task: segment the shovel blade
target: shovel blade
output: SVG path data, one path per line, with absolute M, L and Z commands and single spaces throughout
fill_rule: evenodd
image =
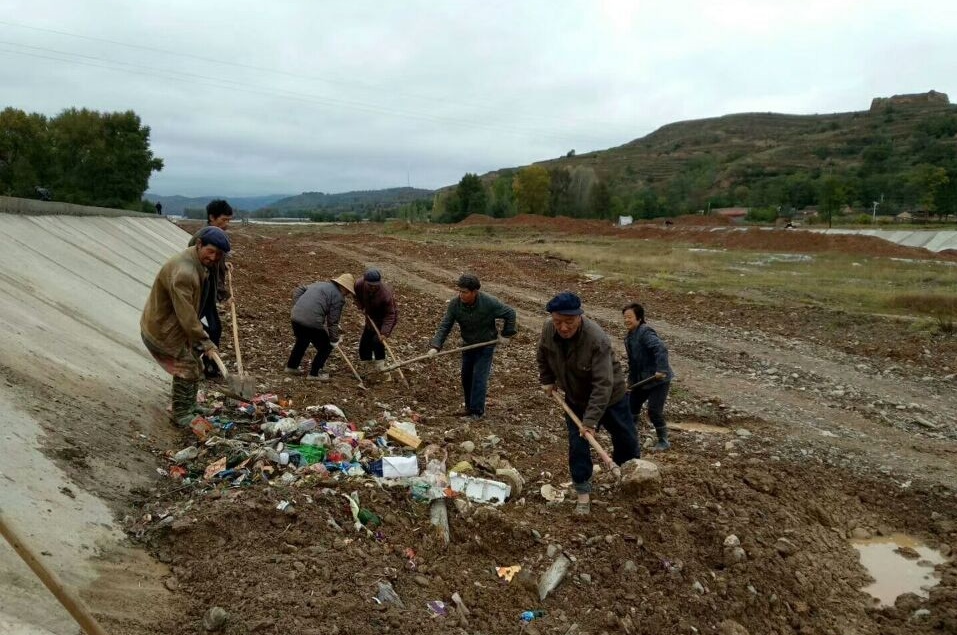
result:
M 244 399 L 250 399 L 255 395 L 256 383 L 255 379 L 251 376 L 247 375 L 241 375 L 232 374 L 229 378 L 232 391 L 238 394 Z

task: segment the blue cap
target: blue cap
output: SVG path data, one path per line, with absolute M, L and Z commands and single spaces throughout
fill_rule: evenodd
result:
M 208 225 L 197 233 L 196 237 L 204 245 L 208 245 L 216 247 L 225 253 L 230 252 L 230 242 L 228 237 L 222 229 Z
M 551 313 L 556 313 L 564 315 L 580 315 L 584 312 L 581 306 L 581 299 L 576 294 L 569 292 L 562 292 L 553 297 L 546 306 L 546 312 Z
M 369 283 L 377 283 L 381 282 L 381 274 L 379 270 L 374 268 L 369 268 L 364 274 L 364 280 Z

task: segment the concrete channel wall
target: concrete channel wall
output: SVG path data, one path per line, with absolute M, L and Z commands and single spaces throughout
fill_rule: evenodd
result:
M 902 230 L 880 229 L 855 229 L 834 228 L 830 229 L 810 229 L 810 231 L 817 231 L 830 234 L 853 234 L 877 237 L 903 246 L 923 248 L 931 251 L 938 252 L 946 250 L 957 250 L 957 231 L 951 230 L 934 231 L 930 230 Z
M 143 416 L 146 411 L 158 412 L 167 401 L 169 379 L 145 352 L 139 337 L 139 315 L 157 271 L 171 255 L 185 248 L 189 235 L 164 218 L 132 212 L 0 197 L 0 510 L 64 582 L 92 602 L 94 613 L 111 614 L 106 601 L 97 602 L 97 589 L 105 583 L 101 562 L 111 554 L 131 551 L 107 503 L 90 491 L 116 488 L 115 502 L 134 484 L 151 477 L 153 465 L 129 467 L 130 438 L 148 438 L 164 432 L 157 416 Z M 78 632 L 77 626 L 17 556 L 0 539 L 0 633 L 72 634 Z M 115 448 L 116 456 L 92 454 L 86 469 L 51 460 L 51 449 Z M 78 482 L 76 474 L 89 474 L 95 483 Z M 148 564 L 127 567 L 131 571 L 148 568 Z M 148 591 L 159 601 L 155 588 Z M 142 604 L 148 612 L 149 597 Z

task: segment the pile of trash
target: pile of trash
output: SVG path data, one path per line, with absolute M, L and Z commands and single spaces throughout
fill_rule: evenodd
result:
M 383 487 L 408 487 L 413 499 L 430 504 L 433 524 L 440 528 L 447 544 L 448 532 L 444 509 L 445 498 L 464 497 L 475 502 L 497 505 L 520 493 L 524 482 L 519 472 L 503 461 L 472 457 L 474 462 L 460 461 L 449 471 L 446 465 L 447 452 L 435 444 L 423 447 L 417 428 L 422 416 L 407 407 L 392 413 L 384 403 L 380 415 L 359 425 L 350 421 L 343 410 L 335 404 L 309 406 L 300 411 L 274 394 L 260 394 L 248 402 L 229 402 L 222 393 L 208 392 L 200 395 L 200 401 L 211 414 L 196 416 L 189 427 L 196 439 L 192 445 L 164 454 L 169 466 L 156 471 L 179 484 L 176 490 L 192 489 L 194 493 L 213 489 L 232 490 L 256 486 L 327 487 L 338 481 L 373 480 Z M 133 534 L 140 534 L 162 522 L 171 514 L 146 515 L 134 523 Z M 477 477 L 474 465 L 502 480 Z M 352 500 L 354 516 L 364 511 Z

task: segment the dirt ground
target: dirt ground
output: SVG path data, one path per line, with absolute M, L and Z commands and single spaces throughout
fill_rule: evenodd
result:
M 380 414 L 408 407 L 420 414 L 419 436 L 448 450 L 448 466 L 466 458 L 477 464 L 508 461 L 526 480 L 521 495 L 496 508 L 471 504 L 450 505 L 451 544 L 446 548 L 434 535 L 427 505 L 414 501 L 407 488 L 382 486 L 362 477 L 231 488 L 204 484 L 186 488 L 160 475 L 152 488 L 134 488 L 128 515 L 129 531 L 173 572 L 165 582 L 179 610 L 152 633 L 204 633 L 203 614 L 215 605 L 227 610 L 224 633 L 605 633 L 816 633 L 832 635 L 957 632 L 957 564 L 939 565 L 940 582 L 928 597 L 902 596 L 893 607 L 878 608 L 860 589 L 869 579 L 848 539 L 853 535 L 907 532 L 948 554 L 957 552 L 957 342 L 918 334 L 887 336 L 895 327 L 887 318 L 852 316 L 819 308 L 788 315 L 735 298 L 675 295 L 605 280 L 590 282 L 572 266 L 549 259 L 387 237 L 366 228 L 348 231 L 254 226 L 231 229 L 244 362 L 263 388 L 298 406 L 338 404 L 353 423 L 381 433 Z M 561 412 L 538 389 L 534 354 L 546 299 L 563 288 L 581 293 L 587 313 L 621 342 L 620 305 L 637 298 L 654 311 L 653 322 L 669 345 L 677 374 L 667 412 L 671 422 L 711 424 L 729 433 L 673 432 L 673 451 L 646 455 L 662 469 L 662 489 L 639 498 L 630 497 L 600 474 L 591 518 L 573 517 L 571 502 L 547 502 L 540 486 L 568 484 L 565 435 Z M 411 386 L 371 380 L 363 392 L 342 362 L 330 357 L 330 383 L 309 382 L 280 373 L 293 341 L 288 316 L 294 286 L 348 271 L 358 275 L 371 264 L 396 288 L 401 318 L 390 344 L 403 359 L 424 352 L 461 271 L 478 273 L 485 289 L 517 308 L 520 335 L 496 352 L 486 419 L 464 422 L 452 414 L 461 407 L 457 355 L 405 367 Z M 562 550 L 573 559 L 570 574 L 541 602 L 532 584 Z M 353 493 L 384 521 L 373 538 L 354 530 L 344 494 Z M 354 358 L 362 321 L 354 306 L 343 314 L 344 346 Z M 163 456 L 195 441 L 185 433 L 177 447 L 155 438 L 141 440 L 163 469 L 172 466 Z M 380 581 L 389 581 L 405 607 L 374 601 Z M 453 592 L 469 610 L 437 615 L 427 604 L 438 599 L 453 609 Z M 521 564 L 524 573 L 505 583 L 494 568 Z M 525 610 L 543 610 L 545 615 L 525 625 L 518 617 Z M 110 633 L 145 631 L 114 620 Z M 838 237 L 819 237 L 827 250 Z M 277 510 L 280 501 L 295 501 L 294 507 Z M 223 354 L 232 359 L 227 331 Z

